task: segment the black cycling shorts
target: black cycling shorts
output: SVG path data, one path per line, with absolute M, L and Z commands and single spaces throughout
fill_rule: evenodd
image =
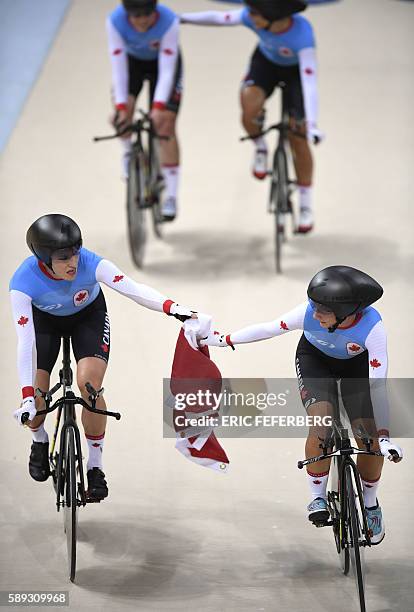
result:
M 373 411 L 370 393 L 368 355 L 367 351 L 348 359 L 338 359 L 326 355 L 314 346 L 302 335 L 297 348 L 295 365 L 302 402 L 307 411 L 314 403 L 324 401 L 336 406 L 338 401 L 338 390 L 337 381 L 340 381 L 340 391 L 343 404 L 351 422 L 357 419 L 373 419 Z
M 247 74 L 243 81 L 243 88 L 251 86 L 257 86 L 264 90 L 266 98 L 270 97 L 276 87 L 285 82 L 282 92 L 283 108 L 288 112 L 289 116 L 298 121 L 302 121 L 305 117 L 302 88 L 299 69 L 299 65 L 291 66 L 284 66 L 276 64 L 267 59 L 257 47 L 252 56 Z
M 158 60 L 140 60 L 128 54 L 129 84 L 129 94 L 137 98 L 143 86 L 144 81 L 148 79 L 150 86 L 150 99 L 152 103 L 158 77 Z M 181 53 L 177 60 L 173 87 L 171 95 L 166 104 L 166 109 L 178 113 L 183 89 L 183 70 Z
M 110 348 L 110 325 L 104 294 L 100 291 L 96 299 L 89 305 L 79 312 L 72 315 L 62 316 L 56 316 L 32 306 L 36 339 L 37 359 L 37 368 L 51 373 L 56 362 L 60 349 L 62 335 L 70 335 L 72 347 L 76 362 L 85 357 L 98 357 L 108 363 Z

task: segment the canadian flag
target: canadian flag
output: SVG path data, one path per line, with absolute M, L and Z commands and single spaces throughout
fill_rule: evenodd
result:
M 178 394 L 196 393 L 200 390 L 204 392 L 208 390 L 212 393 L 220 393 L 222 386 L 222 379 L 221 374 L 214 362 L 210 359 L 208 347 L 204 347 L 194 350 L 189 344 L 185 337 L 183 329 L 181 330 L 177 340 L 172 367 L 170 386 L 171 392 L 174 397 Z M 224 450 L 217 439 L 212 428 L 208 428 L 202 433 L 195 435 L 191 435 L 191 428 L 176 425 L 176 417 L 183 415 L 188 418 L 194 418 L 201 415 L 210 416 L 211 410 L 203 405 L 190 405 L 183 410 L 173 409 L 174 428 L 177 434 L 176 449 L 190 460 L 200 465 L 223 473 L 227 471 L 229 466 L 229 460 Z M 205 328 L 201 334 L 204 338 L 211 325 L 211 317 L 199 314 L 201 326 Z

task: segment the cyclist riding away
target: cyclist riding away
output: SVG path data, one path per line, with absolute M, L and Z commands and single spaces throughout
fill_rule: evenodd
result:
M 96 389 L 101 389 L 110 353 L 110 323 L 100 282 L 147 308 L 170 315 L 183 322 L 197 316 L 189 309 L 179 305 L 148 286 L 137 283 L 122 272 L 111 262 L 83 247 L 80 227 L 70 218 L 61 214 L 48 214 L 37 219 L 27 231 L 26 242 L 33 254 L 20 265 L 10 281 L 10 293 L 14 320 L 18 338 L 17 361 L 23 400 L 19 409 L 13 415 L 20 424 L 23 412 L 29 412 L 29 425 L 33 438 L 29 463 L 29 473 L 36 481 L 44 481 L 50 476 L 48 454 L 48 435 L 44 427 L 44 415 L 36 416 L 36 411 L 44 409 L 44 399 L 35 396 L 35 387 L 45 391 L 49 389 L 50 376 L 59 353 L 62 335 L 70 335 L 77 366 L 77 383 L 84 400 L 88 401 L 89 394 L 84 385 L 88 382 Z M 101 463 L 107 417 L 83 410 L 82 419 L 89 451 L 87 467 L 88 496 L 96 501 L 107 497 L 108 489 Z M 106 409 L 105 398 L 99 397 L 96 407 Z
M 259 136 L 263 126 L 265 101 L 279 84 L 285 84 L 282 91 L 284 107 L 290 116 L 290 126 L 302 134 L 307 134 L 308 140 L 316 142 L 321 140 L 322 134 L 317 127 L 318 108 L 317 69 L 314 34 L 312 27 L 308 20 L 296 14 L 306 8 L 306 4 L 296 0 L 246 0 L 242 9 L 227 11 L 211 11 L 196 13 L 185 13 L 180 16 L 181 22 L 186 23 L 228 26 L 243 25 L 252 30 L 259 38 L 259 44 L 252 55 L 247 73 L 243 81 L 241 92 L 242 124 L 251 137 L 258 136 L 253 141 L 255 146 L 253 174 L 257 179 L 264 179 L 268 173 L 268 150 L 264 137 Z M 298 184 L 300 214 L 297 232 L 307 234 L 313 227 L 312 185 L 313 175 L 313 161 L 311 151 L 307 140 L 291 133 L 289 137 Z
M 174 220 L 177 210 L 177 195 L 180 169 L 179 150 L 175 127 L 182 91 L 182 61 L 179 46 L 179 19 L 172 10 L 154 0 L 124 0 L 108 17 L 106 23 L 112 70 L 113 96 L 115 107 L 114 125 L 120 130 L 124 126 L 132 123 L 136 100 L 142 88 L 144 80 L 149 81 L 152 104 L 151 117 L 157 134 L 168 138 L 159 140 L 162 171 L 166 187 L 166 195 L 162 205 L 163 215 L 166 221 Z M 131 152 L 131 136 L 127 134 L 121 139 L 123 150 L 123 176 L 127 179 L 129 159 Z
M 361 426 L 373 437 L 372 450 L 381 450 L 382 455 L 395 462 L 402 460 L 402 449 L 389 439 L 389 410 L 386 389 L 387 365 L 387 347 L 386 334 L 380 313 L 370 305 L 382 297 L 383 289 L 375 280 L 363 272 L 347 266 L 331 266 L 317 273 L 308 286 L 308 301 L 270 322 L 253 325 L 227 335 L 215 333 L 200 341 L 201 345 L 218 346 L 222 347 L 262 340 L 281 335 L 293 330 L 303 330 L 296 352 L 295 366 L 302 402 L 309 416 L 333 416 L 333 406 L 337 400 L 337 381 L 340 380 L 341 397 L 355 434 Z M 368 525 L 373 534 L 371 543 L 376 544 L 382 541 L 385 532 L 381 509 L 376 496 L 384 458 L 380 456 L 359 455 L 358 466 L 362 478 L 364 501 L 367 511 Z M 313 464 L 307 471 L 311 500 L 307 508 L 309 520 L 321 523 L 329 518 L 326 492 L 330 462 L 330 458 Z M 305 446 L 306 459 L 320 454 L 320 429 L 311 427 Z M 363 440 L 356 436 L 357 445 L 364 449 Z

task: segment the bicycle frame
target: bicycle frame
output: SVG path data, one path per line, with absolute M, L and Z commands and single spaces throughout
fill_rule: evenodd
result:
M 60 500 L 63 495 L 63 490 L 62 483 L 64 450 L 66 442 L 66 432 L 69 427 L 73 428 L 75 436 L 75 441 L 78 472 L 80 483 L 78 491 L 81 499 L 77 501 L 78 505 L 86 505 L 86 495 L 81 446 L 80 433 L 76 421 L 76 415 L 75 410 L 76 398 L 71 388 L 73 377 L 70 365 L 70 338 L 66 336 L 63 339 L 63 366 L 59 373 L 60 383 L 63 389 L 63 409 L 64 419 L 60 434 L 60 442 L 58 462 L 57 466 L 53 453 L 58 432 L 60 417 L 61 419 L 62 407 L 59 410 L 53 438 L 53 443 L 50 455 L 50 460 L 52 465 L 57 472 L 56 487 L 56 504 L 58 512 L 64 502 Z

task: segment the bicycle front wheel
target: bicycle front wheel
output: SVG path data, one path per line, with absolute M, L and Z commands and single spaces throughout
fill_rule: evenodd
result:
M 351 470 L 348 466 L 346 470 L 346 484 L 349 514 L 350 558 L 356 584 L 358 598 L 361 612 L 366 612 L 364 585 L 363 558 L 361 554 L 361 544 L 362 532 L 359 520 L 356 504 L 356 500 Z
M 275 234 L 275 261 L 276 271 L 278 274 L 282 272 L 282 247 L 285 240 L 285 229 L 286 216 L 289 206 L 288 199 L 289 195 L 288 182 L 288 172 L 286 155 L 283 148 L 278 147 L 275 153 L 273 168 L 270 199 L 271 197 L 270 210 L 274 212 L 275 218 L 275 224 L 274 228 Z
M 73 427 L 67 427 L 65 437 L 65 454 L 64 458 L 65 472 L 64 495 L 64 527 L 66 535 L 68 560 L 68 569 L 70 580 L 74 581 L 76 570 L 76 555 L 77 533 L 77 510 L 78 512 L 77 500 L 76 454 L 75 437 Z
M 160 166 L 159 157 L 158 144 L 151 134 L 149 142 L 149 159 L 151 194 L 152 204 L 151 208 L 153 229 L 155 236 L 162 239 L 162 229 L 163 217 L 161 209 L 161 195 L 164 188 L 164 182 Z
M 341 493 L 339 485 L 338 471 L 340 470 L 340 460 L 334 457 L 330 470 L 331 486 L 331 490 L 328 494 L 328 499 L 331 516 L 333 530 L 337 552 L 339 556 L 340 563 L 343 574 L 346 575 L 349 573 L 350 561 L 348 542 L 348 508 L 346 503 L 341 498 Z M 342 503 L 344 504 L 342 508 Z
M 147 234 L 146 230 L 144 205 L 145 205 L 142 161 L 134 153 L 131 157 L 129 168 L 129 173 L 127 185 L 127 211 L 128 233 L 130 250 L 133 261 L 138 268 L 143 267 Z

